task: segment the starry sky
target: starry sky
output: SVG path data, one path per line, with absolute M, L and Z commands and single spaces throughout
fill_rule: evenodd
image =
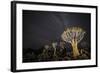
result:
M 59 12 L 43 11 L 35 11 L 27 10 L 23 10 L 23 48 L 27 48 L 38 49 L 42 47 L 43 45 L 48 44 L 49 44 L 53 41 L 57 41 L 62 37 L 60 37 L 63 32 L 66 26 L 67 27 L 76 26 L 80 27 L 86 31 L 86 34 L 84 40 L 86 40 L 89 44 L 90 42 L 90 34 L 91 36 L 90 31 L 91 33 L 90 29 L 91 30 L 90 26 L 91 28 L 90 18 L 91 20 L 91 15 L 88 13 L 77 13 L 63 12 Z

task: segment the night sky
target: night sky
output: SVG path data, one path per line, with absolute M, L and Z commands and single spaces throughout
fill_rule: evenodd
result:
M 53 41 L 57 41 L 59 40 L 61 35 L 63 32 L 65 27 L 75 26 L 79 26 L 80 27 L 86 31 L 86 36 L 85 34 L 84 40 L 86 40 L 89 44 L 90 42 L 90 31 L 91 33 L 90 28 L 91 30 L 90 26 L 91 28 L 90 24 L 91 25 L 90 21 L 91 23 L 90 19 L 90 17 L 91 19 L 90 14 L 86 13 L 76 13 L 60 12 L 53 12 L 41 11 L 37 11 L 23 10 L 23 48 L 27 48 L 38 49 L 42 47 L 42 46 L 46 44 L 50 44 Z

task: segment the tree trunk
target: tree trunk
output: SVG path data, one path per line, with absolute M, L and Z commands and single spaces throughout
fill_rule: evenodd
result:
M 77 41 L 74 39 L 73 38 L 71 45 L 72 43 L 73 55 L 74 60 L 75 59 L 80 55 L 79 52 L 77 45 Z
M 56 56 L 56 48 L 54 48 L 54 56 Z

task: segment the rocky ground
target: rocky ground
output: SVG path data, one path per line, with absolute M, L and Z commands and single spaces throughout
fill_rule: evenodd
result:
M 56 52 L 54 55 L 54 50 L 52 47 L 51 49 L 47 49 L 37 50 L 41 52 L 37 52 L 35 51 L 34 53 L 34 50 L 30 49 L 30 51 L 26 51 L 28 52 L 24 54 L 23 52 L 24 56 L 23 54 L 23 62 L 38 62 L 51 61 L 62 61 L 67 60 L 65 61 L 72 60 L 81 60 L 90 59 L 90 53 L 85 49 L 79 49 L 79 51 L 80 55 L 75 58 L 73 58 L 73 54 L 72 51 L 67 51 L 65 47 L 65 49 L 61 49 L 61 48 L 56 50 Z

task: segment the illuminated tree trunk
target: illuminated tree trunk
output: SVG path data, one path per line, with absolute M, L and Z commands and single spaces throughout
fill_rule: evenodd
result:
M 78 57 L 77 56 L 81 55 L 79 53 L 79 51 L 77 45 L 77 41 L 74 39 L 73 38 L 71 45 L 72 45 L 73 53 L 73 57 L 74 59 Z
M 83 39 L 85 32 L 84 30 L 78 27 L 72 27 L 65 29 L 61 36 L 62 40 L 71 44 L 72 45 L 73 53 L 73 58 L 75 59 L 80 55 L 79 52 L 78 47 L 77 46 L 79 42 Z
M 54 56 L 56 56 L 56 48 L 54 48 Z
M 54 56 L 56 56 L 56 50 L 57 42 L 53 42 L 52 45 L 52 46 L 54 49 Z

